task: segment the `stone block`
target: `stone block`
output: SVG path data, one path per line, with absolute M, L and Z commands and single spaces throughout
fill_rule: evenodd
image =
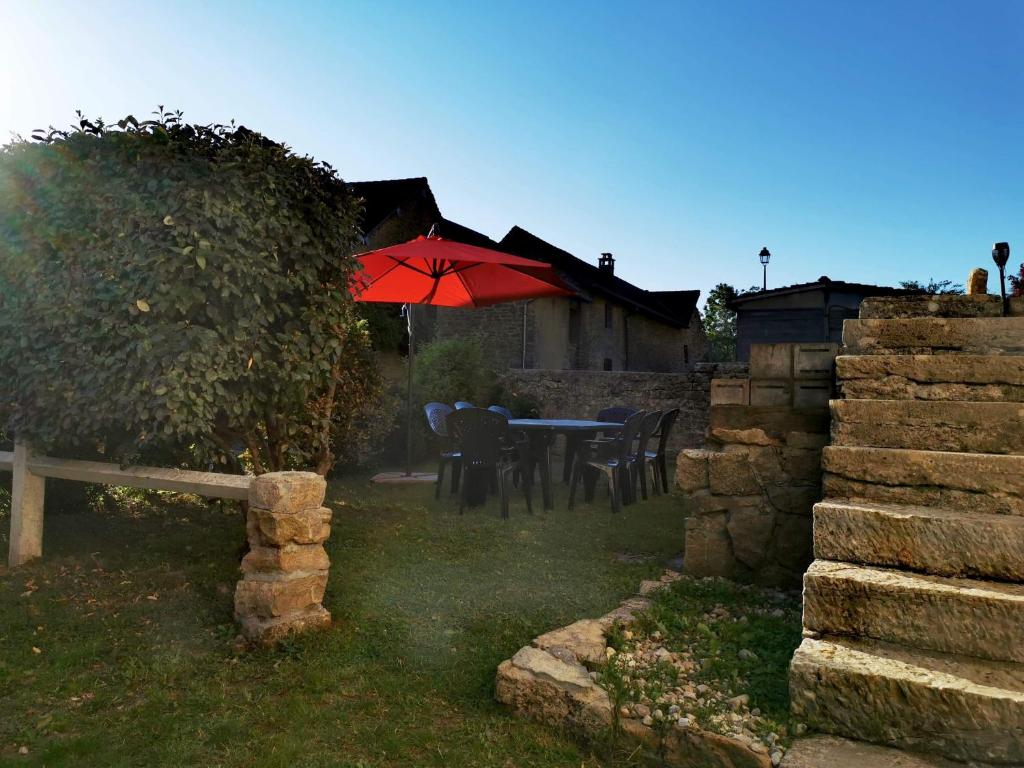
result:
M 776 524 L 771 555 L 773 560 L 788 570 L 798 574 L 803 573 L 812 560 L 813 542 L 812 517 L 803 515 L 779 514 L 776 518 Z
M 788 380 L 759 380 L 751 379 L 750 384 L 750 405 L 755 406 L 787 406 L 792 404 L 793 390 L 792 383 Z
M 837 357 L 837 370 L 845 397 L 851 399 L 982 401 L 1001 401 L 1024 402 L 1024 357 L 1014 356 L 948 355 L 851 355 Z
M 1024 763 L 1024 684 L 1019 665 L 909 649 L 879 641 L 827 638 L 805 638 L 795 654 L 789 671 L 793 716 L 813 729 L 909 750 L 937 752 L 955 760 L 1015 764 Z
M 794 344 L 793 378 L 805 380 L 832 380 L 835 366 L 834 362 L 840 346 L 834 343 Z
M 956 512 L 937 508 L 858 503 L 831 500 L 818 503 L 814 509 L 814 549 L 816 558 L 901 568 L 941 576 L 970 577 L 1008 581 L 1024 581 L 1024 518 L 1010 515 L 986 514 L 972 511 Z
M 986 295 L 988 292 L 988 270 L 981 268 L 974 268 L 969 274 L 966 286 L 966 295 L 970 296 L 979 295 Z
M 330 535 L 331 510 L 325 507 L 306 509 L 300 512 L 280 514 L 263 509 L 250 507 L 247 526 L 250 546 L 276 546 L 280 547 L 290 544 L 322 544 Z
M 710 402 L 711 406 L 720 405 L 748 405 L 750 401 L 750 385 L 748 379 L 712 379 L 710 385 Z
M 270 573 L 276 572 L 289 574 L 325 571 L 329 568 L 330 562 L 326 552 L 321 544 L 305 545 L 290 544 L 280 548 L 258 546 L 251 549 L 242 560 L 241 567 L 242 572 L 247 574 Z
M 869 319 L 847 320 L 844 325 L 844 342 L 847 354 L 864 355 L 891 354 L 904 355 L 927 354 L 1024 355 L 1024 317 L 986 317 L 964 318 L 912 317 L 900 319 Z
M 801 515 L 810 518 L 814 505 L 821 499 L 822 495 L 820 483 L 809 485 L 796 485 L 790 484 L 767 488 L 769 503 L 779 512 L 790 515 Z
M 798 408 L 828 408 L 830 400 L 833 396 L 833 388 L 830 381 L 798 380 L 793 383 L 793 407 Z
M 803 624 L 805 630 L 823 634 L 848 635 L 871 638 L 918 648 L 999 661 L 1024 662 L 1024 586 L 971 579 L 945 578 L 883 568 L 820 560 L 811 564 L 804 578 Z
M 816 735 L 795 741 L 786 754 L 779 768 L 964 768 L 963 763 L 956 763 L 937 756 L 912 753 L 854 740 L 825 735 Z
M 721 495 L 745 496 L 759 493 L 761 488 L 755 476 L 747 456 L 745 452 L 709 452 L 709 485 L 712 493 Z
M 814 449 L 819 450 L 829 444 L 830 438 L 829 433 L 813 433 L 807 432 L 793 431 L 786 434 L 785 441 L 786 445 L 791 448 Z
M 793 354 L 795 345 L 787 343 L 780 343 L 776 344 L 751 344 L 749 366 L 751 379 L 788 379 L 793 377 Z
M 1001 301 L 998 296 L 972 295 L 950 295 L 923 295 L 895 297 L 868 297 L 861 302 L 859 313 L 860 319 L 889 319 L 923 317 L 1001 317 Z
M 756 428 L 744 429 L 730 429 L 712 426 L 709 430 L 709 439 L 720 444 L 732 444 L 766 446 L 776 446 L 781 445 L 781 441 L 768 435 L 763 429 Z
M 787 448 L 782 449 L 783 469 L 793 482 L 800 484 L 815 484 L 820 481 L 822 474 L 822 451 L 817 449 Z
M 788 404 L 781 406 L 742 407 L 734 406 L 719 406 L 710 408 L 709 423 L 711 429 L 740 430 L 759 429 L 773 439 L 782 440 L 791 432 L 799 432 L 829 434 L 830 415 L 827 409 L 795 410 Z
M 607 645 L 604 626 L 597 620 L 585 619 L 544 634 L 534 639 L 533 646 L 571 664 L 597 664 L 605 662 Z
M 733 576 L 735 569 L 735 560 L 731 548 L 730 539 L 726 527 L 726 513 L 707 514 L 687 517 L 685 525 L 685 544 L 683 564 L 683 573 L 692 576 L 718 576 L 727 578 Z
M 827 496 L 834 497 L 901 503 L 933 505 L 950 509 L 1024 515 L 1024 456 L 961 453 L 899 449 L 829 446 L 822 450 L 823 466 L 828 474 L 825 480 Z
M 237 617 L 248 617 L 252 616 L 262 619 L 278 618 L 307 612 L 322 602 L 327 582 L 327 573 L 320 573 L 291 578 L 281 575 L 276 578 L 245 579 L 237 583 L 235 598 L 235 612 Z
M 720 496 L 712 494 L 707 490 L 693 494 L 690 498 L 697 515 L 719 512 L 730 512 L 737 509 L 755 507 L 764 504 L 764 498 L 761 494 L 748 496 Z
M 321 606 L 315 606 L 299 614 L 291 614 L 281 618 L 266 619 L 251 615 L 236 617 L 238 621 L 243 637 L 250 642 L 262 646 L 273 646 L 290 635 L 304 633 L 325 628 L 331 624 L 331 614 Z
M 776 447 L 764 446 L 748 446 L 745 450 L 750 465 L 761 489 L 765 490 L 772 487 L 788 483 L 789 478 L 785 474 L 782 463 L 782 450 Z
M 315 472 L 274 472 L 257 476 L 250 485 L 249 505 L 278 514 L 295 514 L 311 509 L 317 509 L 323 504 L 326 488 L 326 480 Z
M 685 449 L 677 456 L 676 469 L 676 484 L 682 490 L 691 493 L 709 487 L 709 452 L 701 449 Z
M 835 400 L 832 407 L 834 443 L 838 445 L 887 448 L 913 448 L 925 446 L 930 450 L 958 452 L 1024 454 L 1024 403 L 1004 402 L 968 402 L 893 400 Z
M 729 514 L 726 525 L 735 558 L 747 566 L 754 569 L 760 566 L 766 556 L 775 526 L 775 513 L 757 506 L 739 508 Z

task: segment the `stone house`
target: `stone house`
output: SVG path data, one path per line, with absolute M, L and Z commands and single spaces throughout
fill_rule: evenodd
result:
M 814 282 L 792 285 L 770 290 L 742 294 L 730 303 L 728 307 L 737 313 L 737 361 L 750 361 L 750 344 L 811 343 L 826 342 L 841 343 L 844 320 L 857 317 L 861 302 L 865 297 L 903 295 L 913 292 L 905 289 L 832 280 L 825 275 Z
M 479 338 L 497 368 L 673 372 L 684 371 L 706 356 L 706 340 L 697 307 L 700 291 L 646 291 L 614 275 L 615 258 L 610 254 L 602 254 L 597 265 L 590 264 L 515 225 L 499 242 L 443 217 L 425 178 L 354 183 L 351 187 L 365 200 L 364 239 L 369 249 L 395 244 L 426 233 L 434 223 L 444 237 L 550 263 L 577 295 L 570 298 L 547 298 L 472 309 L 417 307 L 414 311 L 418 339 Z

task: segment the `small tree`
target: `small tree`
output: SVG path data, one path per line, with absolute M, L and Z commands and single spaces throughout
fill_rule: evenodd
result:
M 258 472 L 298 467 L 327 472 L 339 452 L 362 444 L 380 418 L 374 411 L 381 389 L 365 325 L 356 318 L 347 285 L 355 263 L 360 205 L 333 169 L 243 127 L 190 125 L 164 109 L 143 123 L 130 116 L 113 126 L 83 119 L 69 131 L 38 132 L 33 141 L 15 140 L 0 151 L 0 374 L 8 430 L 47 448 L 99 447 L 124 460 L 159 449 L 202 465 L 217 462 L 239 469 L 244 461 Z
M 1024 296 L 1024 262 L 1020 266 L 1016 275 L 1011 274 L 1007 276 L 1010 283 L 1011 291 L 1012 296 L 1017 297 Z
M 962 284 L 955 283 L 950 280 L 945 280 L 937 281 L 930 277 L 926 283 L 922 283 L 916 280 L 904 281 L 900 281 L 900 287 L 907 290 L 919 292 L 928 295 L 952 295 L 964 293 L 964 288 Z
M 728 303 L 738 297 L 735 287 L 721 282 L 711 290 L 706 301 L 702 318 L 709 349 L 709 360 L 716 362 L 735 361 L 737 352 L 737 313 L 728 307 Z

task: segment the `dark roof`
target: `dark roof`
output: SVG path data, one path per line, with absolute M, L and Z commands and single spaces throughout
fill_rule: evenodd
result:
M 689 327 L 701 291 L 670 291 L 652 292 L 644 290 L 545 241 L 515 225 L 498 244 L 502 249 L 513 254 L 546 262 L 552 265 L 569 285 L 584 295 L 600 295 L 658 321 L 677 327 Z
M 404 205 L 420 200 L 426 200 L 429 207 L 436 211 L 438 220 L 441 215 L 427 179 L 423 176 L 414 178 L 374 181 L 355 182 L 350 184 L 353 192 L 364 199 L 365 203 L 362 224 L 363 233 L 368 236 L 372 231 Z
M 822 276 L 817 281 L 791 285 L 765 291 L 758 291 L 742 294 L 727 304 L 731 308 L 753 301 L 785 295 L 828 289 L 834 291 L 843 291 L 862 294 L 864 296 L 908 295 L 918 292 L 911 289 L 897 288 L 893 287 L 833 280 L 826 276 Z
M 437 223 L 437 232 L 441 237 L 460 242 L 466 244 L 496 250 L 503 250 L 497 242 L 486 236 L 468 227 L 442 217 Z

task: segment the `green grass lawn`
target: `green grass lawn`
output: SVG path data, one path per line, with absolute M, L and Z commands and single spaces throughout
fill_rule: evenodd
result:
M 332 630 L 298 638 L 277 650 L 235 655 L 231 607 L 245 527 L 238 512 L 168 496 L 151 504 L 122 502 L 47 517 L 44 560 L 0 576 L 0 765 L 74 766 L 596 766 L 604 763 L 567 736 L 512 718 L 492 699 L 495 666 L 541 632 L 611 609 L 682 550 L 684 511 L 679 497 L 663 497 L 629 507 L 613 518 L 605 494 L 569 513 L 562 488 L 554 512 L 529 515 L 517 494 L 509 521 L 501 521 L 495 503 L 459 515 L 452 500 L 433 501 L 432 486 L 374 486 L 363 476 L 332 483 L 327 500 L 336 513 L 327 547 L 333 564 L 325 603 L 336 619 Z

